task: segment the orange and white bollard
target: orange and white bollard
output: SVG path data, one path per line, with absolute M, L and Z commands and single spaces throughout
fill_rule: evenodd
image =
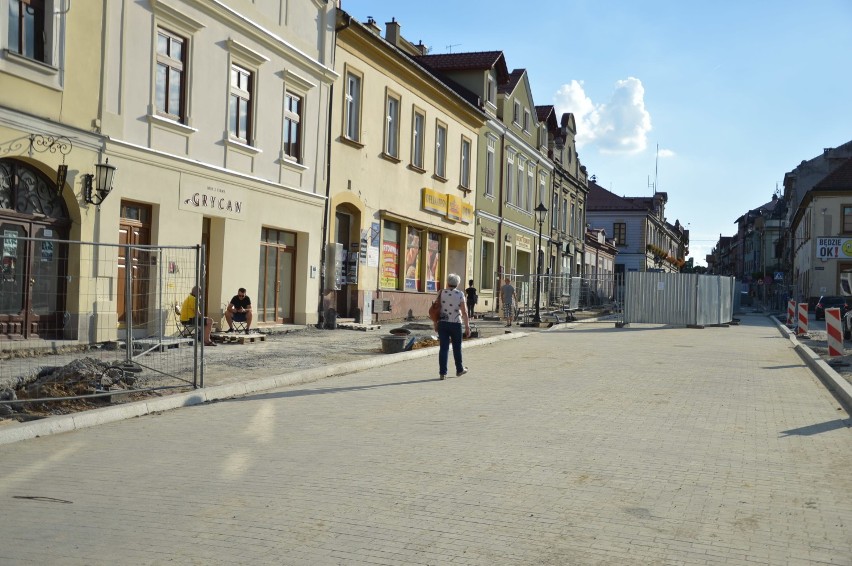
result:
M 786 322 L 787 326 L 791 327 L 795 325 L 796 309 L 796 301 L 793 299 L 789 299 L 787 307 L 787 320 Z
M 798 304 L 797 332 L 797 335 L 807 334 L 808 330 L 808 304 L 805 302 Z
M 843 356 L 844 352 L 840 308 L 827 308 L 825 311 L 825 318 L 828 349 L 828 353 L 829 357 Z

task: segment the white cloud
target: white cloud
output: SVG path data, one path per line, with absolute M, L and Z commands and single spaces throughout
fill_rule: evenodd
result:
M 605 104 L 596 104 L 586 95 L 583 82 L 574 80 L 560 87 L 553 99 L 558 112 L 572 112 L 577 122 L 577 145 L 582 146 L 588 144 L 596 146 L 602 153 L 636 153 L 644 150 L 647 146 L 647 134 L 652 128 L 650 115 L 644 107 L 644 87 L 639 79 L 632 77 L 617 81 L 609 102 Z
M 660 149 L 658 152 L 658 156 L 661 158 L 672 158 L 676 156 L 676 154 L 673 150 L 665 149 Z

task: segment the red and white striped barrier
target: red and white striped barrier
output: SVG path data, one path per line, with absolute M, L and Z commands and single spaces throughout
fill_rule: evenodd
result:
M 793 299 L 789 299 L 787 307 L 787 319 L 786 324 L 791 327 L 795 325 L 796 309 L 796 301 Z
M 797 332 L 797 335 L 807 334 L 808 330 L 808 304 L 805 302 L 798 304 Z
M 845 352 L 843 344 L 840 308 L 827 308 L 825 311 L 825 318 L 828 348 L 828 356 L 831 357 L 843 356 Z

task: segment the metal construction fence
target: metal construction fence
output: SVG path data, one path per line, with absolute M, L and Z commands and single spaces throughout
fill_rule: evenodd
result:
M 72 398 L 82 399 L 170 388 L 203 386 L 202 343 L 194 338 L 203 334 L 197 319 L 187 326 L 181 322 L 180 307 L 194 286 L 203 289 L 204 248 L 200 246 L 163 246 L 82 242 L 27 237 L 7 229 L 0 232 L 2 267 L 0 274 L 0 406 Z
M 731 322 L 733 318 L 736 284 L 735 278 L 731 277 L 694 274 L 647 272 L 627 272 L 624 299 L 624 323 L 647 323 L 692 326 L 720 325 Z
M 619 314 L 623 300 L 624 284 L 612 274 L 574 277 L 564 274 L 544 274 L 508 275 L 495 273 L 495 281 L 501 281 L 497 287 L 496 298 L 492 311 L 501 315 L 503 312 L 499 290 L 507 277 L 518 295 L 516 319 L 521 322 L 529 322 L 535 313 L 537 304 L 540 316 L 554 318 L 577 320 L 590 320 L 594 317 L 577 317 L 578 313 L 589 312 L 599 314 Z

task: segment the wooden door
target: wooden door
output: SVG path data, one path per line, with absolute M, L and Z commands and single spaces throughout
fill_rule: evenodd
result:
M 133 328 L 146 327 L 149 319 L 148 306 L 149 278 L 151 259 L 149 250 L 137 246 L 150 245 L 151 224 L 151 206 L 127 202 L 122 202 L 119 232 L 119 241 L 117 279 L 117 309 L 119 328 L 127 328 L 128 318 L 128 303 L 130 307 L 130 319 Z M 130 284 L 128 297 L 128 279 Z M 130 273 L 126 272 L 130 266 Z

